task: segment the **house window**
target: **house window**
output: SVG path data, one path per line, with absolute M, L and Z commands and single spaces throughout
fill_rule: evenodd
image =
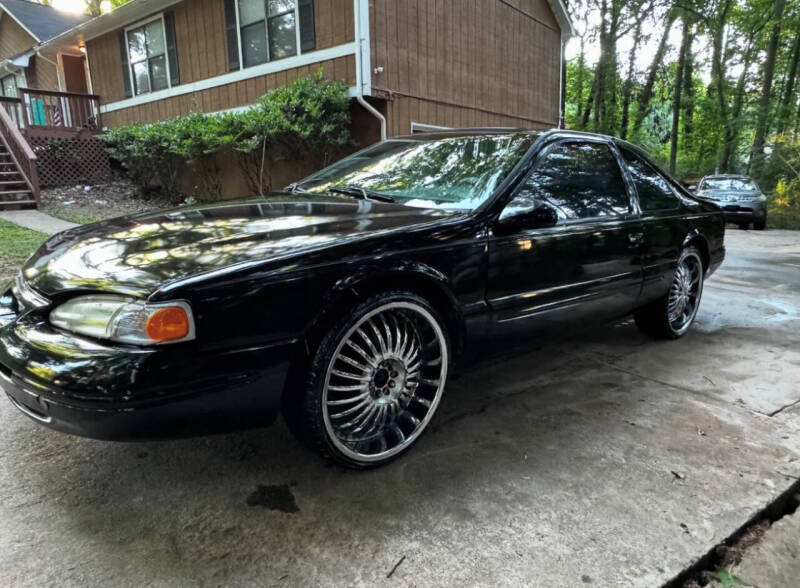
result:
M 170 74 L 167 53 L 164 19 L 160 16 L 143 24 L 138 24 L 126 29 L 127 47 L 128 51 L 130 75 L 134 94 L 138 95 L 165 89 L 170 87 Z
M 297 0 L 237 0 L 237 14 L 242 67 L 247 67 L 299 54 L 299 31 L 297 25 L 299 18 Z
M 0 95 L 7 97 L 17 98 L 17 83 L 16 76 L 13 74 L 0 78 Z

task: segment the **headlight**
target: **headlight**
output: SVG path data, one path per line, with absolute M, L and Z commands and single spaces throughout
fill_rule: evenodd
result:
M 75 298 L 54 309 L 50 314 L 51 325 L 76 333 L 98 338 L 133 344 L 147 344 L 172 343 L 193 340 L 195 336 L 194 322 L 190 306 L 184 301 L 148 304 L 140 300 L 110 295 L 89 295 Z

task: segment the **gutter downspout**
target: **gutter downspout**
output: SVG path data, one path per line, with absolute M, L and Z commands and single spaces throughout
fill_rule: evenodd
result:
M 62 68 L 60 68 L 58 63 L 52 60 L 45 56 L 41 52 L 41 48 L 37 46 L 34 50 L 35 55 L 45 61 L 49 63 L 56 67 L 57 82 L 59 87 L 59 91 L 65 91 L 64 85 L 62 82 Z
M 369 0 L 353 0 L 354 4 L 355 30 L 355 36 L 357 45 L 356 56 L 356 100 L 364 109 L 378 120 L 380 124 L 380 135 L 382 141 L 387 139 L 387 122 L 385 116 L 365 100 L 364 94 L 371 94 L 371 76 L 369 26 Z
M 376 118 L 379 120 L 380 124 L 381 139 L 382 141 L 387 139 L 387 122 L 385 116 L 380 113 L 376 108 L 367 102 L 361 94 L 356 96 L 357 102 L 366 110 Z
M 41 49 L 39 48 L 35 48 L 34 51 L 35 55 L 52 64 L 58 68 L 58 64 L 52 60 L 41 54 Z

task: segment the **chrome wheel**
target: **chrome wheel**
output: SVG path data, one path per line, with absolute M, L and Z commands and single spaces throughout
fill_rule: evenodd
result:
M 341 453 L 353 460 L 366 463 L 384 460 L 403 451 L 423 432 L 439 404 L 447 375 L 448 353 L 446 340 L 442 328 L 426 308 L 411 301 L 398 301 L 385 304 L 365 314 L 341 338 L 330 360 L 325 378 L 322 397 L 324 423 L 330 440 Z
M 689 328 L 698 310 L 703 283 L 703 271 L 702 262 L 696 254 L 690 253 L 682 258 L 678 265 L 668 296 L 668 319 L 670 327 L 676 334 L 681 335 Z

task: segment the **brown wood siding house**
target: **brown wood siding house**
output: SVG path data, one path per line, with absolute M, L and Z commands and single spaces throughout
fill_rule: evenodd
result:
M 60 12 L 51 7 L 20 0 L 0 0 L 0 96 L 16 97 L 16 89 L 23 88 L 51 91 L 59 91 L 64 82 L 64 77 L 59 75 L 59 65 L 61 58 L 58 54 L 53 54 L 51 58 L 44 54 L 37 54 L 36 50 L 41 44 L 87 20 L 86 16 Z M 83 56 L 76 50 L 75 57 L 82 60 Z M 10 77 L 14 77 L 14 87 L 12 90 Z
M 251 106 L 263 93 L 321 68 L 327 77 L 347 82 L 354 98 L 354 130 L 364 143 L 379 138 L 381 114 L 385 118 L 388 137 L 436 127 L 498 126 L 537 128 L 558 126 L 561 106 L 563 45 L 572 30 L 562 0 L 237 0 L 134 0 L 112 12 L 89 21 L 43 45 L 43 50 L 56 52 L 61 47 L 82 47 L 87 54 L 90 88 L 101 97 L 104 126 L 161 120 L 194 111 L 216 112 Z M 168 57 L 148 59 L 150 78 L 140 69 L 141 80 L 132 73 L 131 35 L 144 35 L 149 22 L 158 37 L 163 28 Z M 274 59 L 271 35 L 272 19 L 287 18 L 295 23 L 297 43 L 280 36 L 280 26 L 273 37 L 293 47 L 283 59 Z M 292 11 L 293 16 L 273 17 L 273 4 Z M 161 70 L 164 59 L 171 63 L 169 84 Z M 134 86 L 140 83 L 158 88 L 148 92 Z M 250 51 L 255 65 L 246 68 Z M 260 27 L 266 26 L 266 45 Z M 251 43 L 252 32 L 261 37 Z M 252 18 L 264 20 L 252 25 Z

